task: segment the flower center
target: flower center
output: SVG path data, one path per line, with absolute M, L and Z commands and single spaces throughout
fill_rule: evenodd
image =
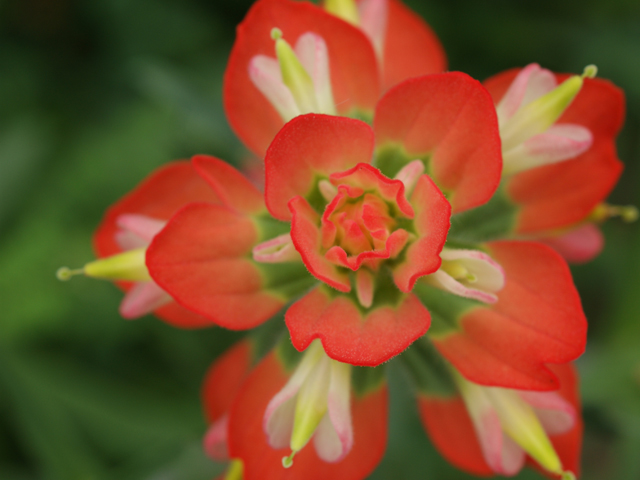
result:
M 355 199 L 351 198 L 345 193 L 340 193 L 337 198 L 338 201 L 328 207 L 328 221 L 323 225 L 324 229 L 335 230 L 335 238 L 333 244 L 343 248 L 347 254 L 355 256 L 367 251 L 384 249 L 386 242 L 396 223 L 390 214 L 388 205 L 376 195 L 367 193 Z

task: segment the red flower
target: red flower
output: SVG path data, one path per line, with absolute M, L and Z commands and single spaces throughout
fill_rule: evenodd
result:
M 228 451 L 228 433 L 229 413 L 236 396 L 249 373 L 250 373 L 254 362 L 252 344 L 249 340 L 241 340 L 217 359 L 210 368 L 206 374 L 202 389 L 202 399 L 206 417 L 209 427 L 204 438 L 204 450 L 212 458 L 219 461 L 225 461 L 230 459 Z
M 266 155 L 266 206 L 277 220 L 291 221 L 290 236 L 286 235 L 286 225 L 268 220 L 255 210 L 235 217 L 227 209 L 191 205 L 180 212 L 153 241 L 146 258 L 152 277 L 182 304 L 228 328 L 249 328 L 268 318 L 280 305 L 277 298 L 292 298 L 311 284 L 289 275 L 300 271 L 300 257 L 311 274 L 324 283 L 290 308 L 285 317 L 295 346 L 302 351 L 316 338 L 320 338 L 330 358 L 357 365 L 377 365 L 402 351 L 429 328 L 429 313 L 411 291 L 418 278 L 436 271 L 440 265 L 439 255 L 446 238 L 451 208 L 436 184 L 446 191 L 455 211 L 462 211 L 487 202 L 498 183 L 501 168 L 495 114 L 489 98 L 479 83 L 460 73 L 449 73 L 413 79 L 390 90 L 379 103 L 373 130 L 361 121 L 340 117 L 310 114 L 293 119 L 277 134 Z M 238 292 L 242 285 L 251 290 L 253 297 L 239 300 L 219 294 L 232 287 Z M 374 136 L 379 139 L 377 156 L 384 172 L 393 171 L 394 180 L 370 165 L 374 147 Z M 215 261 L 216 255 L 232 248 L 236 263 Z M 406 122 L 393 107 L 409 109 L 413 122 Z M 283 280 L 296 287 L 284 291 Z M 390 151 L 402 150 L 402 155 L 389 156 Z M 467 134 L 472 124 L 476 134 Z M 269 291 L 270 282 L 279 289 Z M 253 261 L 247 257 L 253 249 Z M 250 277 L 260 271 L 262 277 Z
M 94 237 L 95 249 L 99 258 L 107 258 L 132 249 L 146 247 L 174 213 L 189 202 L 202 201 L 219 204 L 221 200 L 198 175 L 189 162 L 176 162 L 158 169 L 135 189 L 115 204 L 109 208 Z M 117 282 L 127 293 L 120 307 L 121 314 L 126 318 L 135 318 L 152 312 L 170 324 L 184 328 L 203 327 L 211 324 L 207 319 L 179 306 L 174 300 L 151 280 L 138 282 Z M 141 258 L 144 262 L 144 253 Z
M 232 329 L 247 329 L 258 325 L 274 315 L 289 299 L 305 290 L 309 284 L 305 269 L 295 264 L 284 267 L 256 263 L 251 258 L 252 248 L 267 236 L 284 230 L 266 214 L 261 194 L 248 180 L 227 164 L 213 157 L 197 156 L 191 161 L 194 168 L 221 200 L 222 204 L 203 202 L 188 204 L 174 215 L 163 230 L 155 236 L 147 251 L 146 262 L 152 278 L 180 304 L 205 317 L 215 324 Z
M 330 376 L 322 380 L 332 367 L 313 362 L 304 364 L 307 351 L 299 365 L 301 355 L 291 349 L 286 340 L 274 351 L 262 360 L 245 381 L 233 404 L 229 421 L 229 451 L 232 458 L 241 460 L 244 467 L 242 477 L 246 480 L 273 480 L 285 478 L 293 480 L 323 480 L 329 478 L 349 480 L 363 479 L 376 467 L 384 452 L 387 434 L 387 388 L 381 375 L 365 376 L 370 380 L 355 382 L 350 391 L 343 392 L 339 381 L 336 387 Z M 294 417 L 301 413 L 303 422 L 302 431 L 307 431 L 306 414 L 301 406 L 308 403 L 309 393 L 322 390 L 322 384 L 328 389 L 329 405 L 325 404 L 319 426 L 313 428 L 313 446 L 308 445 L 290 456 L 289 438 L 296 429 Z M 345 427 L 357 441 L 342 446 L 341 434 L 332 433 L 333 427 Z M 319 380 L 303 394 L 305 380 Z M 346 404 L 340 399 L 346 393 Z M 332 451 L 338 445 L 337 457 Z M 299 395 L 305 395 L 305 399 L 297 400 Z M 324 370 L 313 373 L 312 368 Z M 351 372 L 345 380 L 350 383 Z M 282 468 L 285 458 L 287 469 Z M 326 358 L 322 362 L 335 362 Z M 314 409 L 312 417 L 318 412 Z
M 527 460 L 549 476 L 555 478 L 567 471 L 579 476 L 579 460 L 582 436 L 582 425 L 576 372 L 570 364 L 552 366 L 554 372 L 560 379 L 560 390 L 549 392 L 536 392 L 475 386 L 464 380 L 458 381 L 462 394 L 452 390 L 447 394 L 422 391 L 418 396 L 420 415 L 424 426 L 439 451 L 455 466 L 476 475 L 502 474 L 510 476 L 516 474 Z
M 551 249 L 538 243 L 517 241 L 503 241 L 486 244 L 486 250 L 504 271 L 505 286 L 497 295 L 497 301 L 492 304 L 484 304 L 435 290 L 420 283 L 415 293 L 438 315 L 428 335 L 438 350 L 467 378 L 475 383 L 529 390 L 553 390 L 559 387 L 558 380 L 547 364 L 565 363 L 575 359 L 585 351 L 587 323 L 569 269 L 561 257 Z
M 614 187 L 622 170 L 622 164 L 617 158 L 615 140 L 624 120 L 624 96 L 620 89 L 607 81 L 594 78 L 584 78 L 567 97 L 571 103 L 559 110 L 549 128 L 524 140 L 514 148 L 508 144 L 503 145 L 505 160 L 505 173 L 514 172 L 503 180 L 504 196 L 516 207 L 512 214 L 515 219 L 512 227 L 514 235 L 542 239 L 572 261 L 587 261 L 599 253 L 603 244 L 602 236 L 596 227 L 586 222 L 603 220 L 612 215 L 634 216 L 634 211 L 599 206 Z M 579 77 L 556 74 L 532 64 L 521 70 L 514 69 L 495 76 L 484 82 L 498 108 L 502 135 L 510 136 L 508 123 L 513 116 L 531 107 L 540 96 L 553 95 L 554 89 L 559 90 Z M 507 171 L 508 164 L 513 166 Z
M 240 138 L 258 155 L 263 156 L 270 142 L 284 123 L 299 114 L 314 112 L 346 115 L 371 116 L 379 95 L 390 87 L 410 77 L 443 71 L 446 66 L 444 54 L 438 41 L 426 24 L 396 0 L 367 0 L 359 3 L 363 31 L 309 3 L 284 0 L 262 0 L 255 3 L 240 26 L 225 75 L 224 88 L 225 109 L 230 123 Z M 317 98 L 304 100 L 304 94 L 282 77 L 274 51 L 274 43 L 271 37 L 273 28 L 279 29 L 285 40 L 295 47 L 295 52 L 286 53 L 283 41 L 276 42 L 278 57 L 287 56 L 287 62 L 299 65 L 296 75 L 304 77 Z

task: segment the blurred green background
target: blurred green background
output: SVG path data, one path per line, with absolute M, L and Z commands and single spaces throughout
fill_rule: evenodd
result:
M 177 331 L 150 317 L 129 323 L 116 314 L 121 294 L 109 283 L 79 278 L 63 285 L 53 275 L 60 265 L 79 266 L 92 258 L 91 235 L 105 209 L 156 167 L 170 160 L 207 152 L 237 164 L 247 154 L 226 124 L 220 98 L 222 75 L 236 26 L 250 5 L 249 0 L 0 0 L 0 407 L 0 479 L 89 479 L 206 480 L 223 469 L 201 454 L 200 439 L 205 428 L 199 400 L 200 383 L 209 363 L 239 335 L 216 328 L 199 331 Z M 481 80 L 506 68 L 537 62 L 556 71 L 580 72 L 589 62 L 599 65 L 599 76 L 613 80 L 627 92 L 628 116 L 619 144 L 620 156 L 627 166 L 624 177 L 610 198 L 613 203 L 640 205 L 640 3 L 636 0 L 493 1 L 461 0 L 416 0 L 407 2 L 431 24 L 447 49 L 451 70 L 462 70 Z M 605 225 L 607 249 L 596 261 L 573 269 L 590 323 L 589 349 L 580 361 L 586 430 L 583 458 L 585 479 L 640 479 L 640 228 L 614 220 Z M 392 363 L 392 412 L 388 452 L 373 479 L 467 479 L 435 453 L 422 431 L 405 381 Z M 541 478 L 529 470 L 517 478 Z

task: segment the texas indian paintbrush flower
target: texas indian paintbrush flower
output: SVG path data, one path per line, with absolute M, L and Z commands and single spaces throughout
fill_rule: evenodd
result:
M 202 391 L 209 427 L 204 440 L 205 451 L 216 460 L 230 461 L 225 479 L 363 479 L 377 466 L 387 442 L 386 362 L 396 356 L 413 381 L 423 424 L 441 453 L 458 467 L 476 474 L 516 474 L 528 460 L 549 476 L 577 476 L 581 428 L 576 375 L 570 363 L 584 352 L 587 322 L 565 259 L 584 261 L 599 253 L 603 239 L 594 224 L 620 212 L 631 220 L 635 210 L 603 203 L 622 171 L 614 143 L 624 112 L 623 95 L 612 83 L 597 79 L 592 65 L 581 75 L 557 75 L 535 64 L 492 77 L 484 85 L 461 72 L 447 72 L 442 47 L 428 26 L 396 0 L 327 0 L 322 6 L 286 0 L 259 0 L 240 24 L 224 78 L 224 103 L 229 122 L 248 148 L 265 161 L 265 194 L 220 159 L 203 155 L 162 168 L 109 211 L 95 238 L 100 259 L 85 266 L 82 273 L 117 280 L 128 292 L 121 309 L 126 318 L 153 312 L 180 328 L 216 325 L 235 330 L 253 329 L 283 310 L 280 333 L 271 337 L 260 330 L 235 346 L 212 366 Z

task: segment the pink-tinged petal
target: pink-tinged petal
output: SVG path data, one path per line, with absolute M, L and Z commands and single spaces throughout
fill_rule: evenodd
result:
M 522 171 L 571 159 L 576 157 L 587 151 L 592 146 L 593 136 L 587 128 L 574 124 L 557 124 L 552 126 L 544 132 L 533 137 L 507 152 L 503 156 L 504 166 L 503 175 L 511 175 Z
M 586 341 L 586 320 L 567 265 L 561 257 L 548 247 L 532 242 L 495 242 L 488 244 L 489 254 L 505 271 L 506 285 L 498 294 L 498 301 L 494 305 L 473 308 L 462 315 L 459 321 L 460 330 L 432 339 L 437 348 L 468 380 L 481 384 L 528 390 L 553 390 L 558 388 L 558 379 L 548 367 L 547 363 L 563 363 L 573 360 L 583 353 Z
M 401 291 L 408 292 L 412 290 L 415 283 L 419 277 L 435 272 L 441 265 L 440 253 L 445 243 L 447 234 L 450 224 L 451 207 L 442 193 L 426 174 L 419 178 L 410 200 L 415 210 L 414 226 L 418 237 L 407 249 L 403 262 L 394 267 L 393 274 L 394 281 Z
M 405 185 L 405 195 L 410 196 L 418 180 L 426 170 L 423 162 L 419 160 L 414 160 L 406 165 L 396 174 L 395 179 L 399 180 Z
M 250 341 L 244 340 L 234 345 L 215 361 L 207 372 L 203 385 L 201 395 L 207 421 L 210 425 L 204 438 L 204 448 L 206 453 L 216 460 L 225 460 L 229 458 L 227 446 L 228 432 L 228 413 L 238 391 L 251 368 L 252 354 Z
M 263 197 L 260 191 L 246 178 L 228 163 L 213 157 L 202 155 L 193 156 L 192 163 L 194 168 L 198 173 L 212 188 L 225 206 L 240 213 L 247 214 L 253 214 L 261 211 L 264 207 Z
M 424 279 L 432 285 L 460 296 L 474 299 L 487 303 L 495 303 L 498 298 L 496 294 L 504 287 L 504 272 L 501 266 L 494 261 L 490 256 L 483 252 L 474 250 L 444 248 L 440 255 L 443 261 L 448 262 L 441 268 Z M 447 266 L 464 269 L 465 274 L 455 278 L 447 272 Z M 466 279 L 465 275 L 471 275 L 472 280 Z
M 554 74 L 534 63 L 527 66 L 521 70 L 513 80 L 508 89 L 496 107 L 499 119 L 501 124 L 513 116 L 518 109 L 545 94 L 553 90 L 557 85 Z
M 229 459 L 228 450 L 228 414 L 224 414 L 222 417 L 212 423 L 207 430 L 203 440 L 203 447 L 206 454 L 215 460 L 224 461 Z
M 127 319 L 134 319 L 153 312 L 155 310 L 173 301 L 172 297 L 164 291 L 157 285 L 153 281 L 136 283 L 127 291 L 120 305 L 119 311 L 122 316 Z
M 541 242 L 553 248 L 569 262 L 574 263 L 585 263 L 596 257 L 602 250 L 604 246 L 604 238 L 600 229 L 595 224 L 587 223 L 560 235 L 547 237 L 540 239 Z
M 317 105 L 320 110 L 318 113 L 335 114 L 336 110 L 332 92 L 329 68 L 329 60 L 326 42 L 322 37 L 314 33 L 308 32 L 299 37 L 295 47 L 295 52 L 301 63 L 312 79 L 315 92 Z
M 331 183 L 337 186 L 348 186 L 363 191 L 375 191 L 380 197 L 388 202 L 394 203 L 399 209 L 398 214 L 409 218 L 413 218 L 414 214 L 412 206 L 405 198 L 405 188 L 403 183 L 399 180 L 390 179 L 382 174 L 380 170 L 367 163 L 360 163 L 346 171 L 331 174 L 330 179 Z M 358 196 L 363 193 L 360 193 L 352 196 Z
M 383 92 L 406 79 L 422 75 L 437 73 L 445 71 L 447 67 L 447 62 L 443 47 L 430 27 L 417 15 L 409 9 L 398 0 L 388 0 L 388 15 L 387 26 L 383 50 L 382 68 L 383 72 Z
M 328 177 L 335 172 L 341 172 L 361 163 L 370 163 L 374 144 L 373 133 L 368 125 L 361 121 L 342 117 L 312 114 L 297 117 L 283 127 L 270 146 L 265 159 L 266 176 L 265 195 L 267 207 L 273 216 L 282 220 L 291 220 L 291 215 L 287 207 L 289 200 L 298 195 L 305 196 L 312 192 L 319 179 Z
M 234 130 L 249 148 L 261 157 L 284 122 L 278 113 L 251 81 L 248 72 L 248 67 L 253 57 L 260 54 L 275 57 L 274 44 L 270 34 L 272 28 L 277 27 L 283 32 L 284 38 L 293 46 L 301 35 L 311 32 L 323 38 L 327 46 L 332 93 L 339 113 L 343 114 L 356 109 L 367 111 L 372 110 L 378 97 L 380 88 L 375 53 L 367 37 L 358 29 L 310 3 L 281 0 L 262 0 L 255 3 L 237 30 L 237 38 L 231 53 L 225 74 L 223 91 L 225 111 Z
M 245 467 L 244 474 L 246 479 L 275 480 L 314 480 L 339 479 L 362 480 L 368 476 L 381 459 L 386 445 L 387 431 L 387 388 L 382 387 L 362 397 L 354 398 L 352 404 L 354 437 L 358 439 L 344 459 L 335 463 L 329 463 L 320 459 L 312 445 L 308 445 L 296 454 L 291 467 L 287 469 L 282 468 L 282 458 L 291 454 L 289 448 L 275 449 L 269 445 L 262 429 L 263 416 L 268 403 L 286 384 L 288 375 L 276 354 L 270 354 L 257 367 L 244 385 L 233 407 L 230 418 L 230 452 L 232 457 L 242 459 Z
M 390 90 L 378 103 L 374 125 L 377 145 L 401 144 L 409 158 L 428 158 L 427 169 L 440 188 L 446 192 L 455 213 L 481 205 L 489 199 L 499 184 L 502 168 L 501 146 L 496 113 L 490 96 L 480 83 L 463 73 L 454 72 L 426 76 L 408 80 Z
M 350 452 L 353 446 L 353 428 L 351 410 L 351 368 L 344 368 L 344 365 L 331 362 L 331 374 L 327 402 L 327 413 L 321 421 L 314 435 L 314 443 L 318 456 L 326 462 L 339 462 Z
M 286 233 L 264 242 L 254 247 L 252 251 L 252 256 L 255 261 L 263 263 L 279 263 L 293 261 L 300 261 L 300 254 L 295 249 L 290 234 Z
M 370 40 L 379 59 L 383 60 L 384 49 L 388 20 L 388 0 L 361 0 L 357 4 L 360 23 L 360 27 Z
M 374 277 L 372 273 L 366 269 L 359 269 L 356 273 L 356 292 L 358 300 L 363 307 L 368 308 L 372 306 L 375 285 L 374 281 Z
M 486 303 L 495 303 L 498 298 L 496 294 L 469 287 L 456 280 L 441 269 L 428 276 L 428 280 L 430 284 L 437 287 L 450 292 L 456 295 L 477 300 Z
M 267 55 L 257 55 L 251 59 L 248 69 L 249 77 L 254 85 L 268 100 L 282 118 L 288 121 L 301 113 L 293 96 L 290 90 L 283 82 L 280 67 L 276 58 L 265 56 Z
M 291 238 L 306 267 L 312 275 L 336 289 L 347 293 L 351 288 L 348 275 L 341 271 L 322 254 L 322 236 L 319 225 L 320 217 L 304 198 L 298 196 L 291 199 L 289 206 L 292 216 Z
M 492 475 L 494 472 L 485 460 L 472 423 L 465 405 L 460 397 L 443 398 L 419 395 L 418 400 L 418 406 L 421 420 L 424 427 L 439 452 L 451 463 L 458 468 L 475 475 L 484 476 Z
M 144 239 L 143 239 L 137 235 L 132 232 L 124 230 L 120 230 L 115 233 L 115 239 L 117 244 L 121 251 L 136 250 L 134 249 L 145 248 L 150 242 Z
M 153 238 L 166 224 L 166 220 L 160 220 L 143 215 L 135 214 L 124 214 L 117 217 L 116 222 L 117 226 L 121 229 L 132 233 L 149 244 Z
M 179 208 L 192 201 L 206 201 L 214 203 L 220 203 L 218 197 L 211 189 L 198 175 L 189 162 L 183 161 L 169 164 L 160 168 L 155 171 L 143 181 L 132 191 L 108 209 L 94 236 L 94 247 L 99 257 L 106 257 L 122 251 L 116 240 L 116 234 L 120 228 L 116 221 L 123 215 L 134 214 L 165 221 L 169 219 Z
M 566 433 L 572 429 L 576 422 L 576 412 L 572 405 L 557 392 L 549 392 L 519 391 L 518 393 L 528 404 L 532 406 L 545 431 L 549 435 L 554 435 Z
M 336 360 L 354 365 L 367 366 L 376 366 L 401 352 L 426 332 L 430 324 L 430 315 L 418 298 L 411 294 L 405 295 L 397 306 L 383 305 L 364 312 L 349 298 L 343 295 L 336 296 L 325 287 L 320 286 L 292 305 L 285 315 L 285 321 L 290 332 L 293 345 L 301 352 L 315 339 L 319 337 L 328 356 Z
M 574 159 L 525 171 L 511 177 L 507 182 L 507 191 L 511 199 L 521 207 L 516 226 L 516 233 L 531 234 L 567 227 L 583 220 L 610 193 L 617 181 L 622 170 L 622 164 L 617 158 L 615 138 L 623 123 L 625 111 L 624 93 L 607 80 L 586 78 L 580 92 L 558 121 L 559 125 L 565 123 L 580 125 L 588 129 L 593 136 L 593 144 L 588 150 Z M 511 82 L 517 76 L 518 70 L 510 70 L 489 79 L 484 83 L 496 102 L 500 100 Z M 565 80 L 569 75 L 555 75 L 558 82 Z
M 174 216 L 161 233 L 156 236 L 147 251 L 147 264 L 152 278 L 180 304 L 199 314 L 208 318 L 217 325 L 236 330 L 255 327 L 276 313 L 286 303 L 283 298 L 266 290 L 261 272 L 249 257 L 258 237 L 256 226 L 251 219 L 221 206 L 194 203 L 185 207 Z

